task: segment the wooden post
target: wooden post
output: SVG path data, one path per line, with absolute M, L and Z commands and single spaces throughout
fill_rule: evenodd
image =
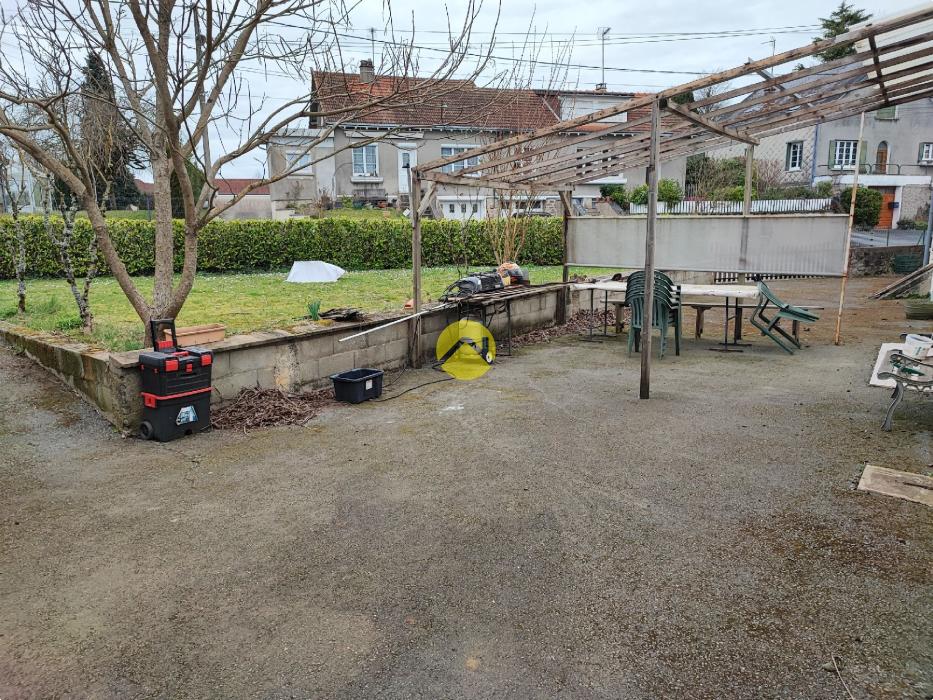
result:
M 659 99 L 652 101 L 651 114 L 651 134 L 647 177 L 648 185 L 648 206 L 646 230 L 645 272 L 645 281 L 642 330 L 641 335 L 641 360 L 640 399 L 648 399 L 650 395 L 650 371 L 652 340 L 654 279 L 654 259 L 658 196 L 658 165 L 660 150 L 660 115 L 661 105 Z
M 563 220 L 563 242 L 562 265 L 562 281 L 564 286 L 561 297 L 561 306 L 558 310 L 557 324 L 562 324 L 566 322 L 567 318 L 567 308 L 570 301 L 569 278 L 568 251 L 568 242 L 569 222 L 572 206 L 572 202 L 570 193 L 565 191 L 560 191 L 559 194 L 562 204 Z
M 749 218 L 751 214 L 752 190 L 754 179 L 754 164 L 755 144 L 747 144 L 745 152 L 745 170 L 743 196 L 743 243 L 746 243 L 748 238 Z M 734 325 L 733 338 L 736 343 L 742 339 L 743 308 L 740 300 L 736 298 Z M 744 271 L 737 275 L 737 283 L 742 284 L 747 283 L 747 275 Z
M 421 189 L 421 183 L 420 178 L 416 170 L 410 168 L 410 199 L 412 223 L 412 290 L 413 312 L 416 316 L 411 321 L 409 348 L 409 363 L 414 368 L 419 368 L 421 364 L 421 354 L 420 331 L 421 318 L 417 316 L 421 309 L 421 215 L 420 211 Z
M 850 202 L 845 250 L 845 255 L 843 263 L 843 273 L 840 290 L 840 294 L 833 343 L 838 346 L 841 341 L 841 323 L 847 282 L 849 275 L 849 263 L 851 243 L 851 238 L 853 226 L 859 175 L 863 132 L 864 128 L 865 113 L 861 112 L 861 116 L 855 156 L 855 164 Z

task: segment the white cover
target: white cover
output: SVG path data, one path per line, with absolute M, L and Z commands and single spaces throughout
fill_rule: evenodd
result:
M 337 281 L 346 271 L 335 265 L 320 261 L 295 261 L 285 282 L 300 283 L 329 282 Z

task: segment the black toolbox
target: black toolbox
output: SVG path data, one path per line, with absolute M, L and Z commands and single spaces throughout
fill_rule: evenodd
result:
M 155 319 L 149 322 L 155 351 L 139 353 L 139 366 L 142 380 L 143 418 L 140 428 L 140 436 L 146 439 L 154 439 L 164 442 L 207 429 L 210 425 L 211 374 L 213 359 L 212 351 L 196 347 L 178 348 L 174 319 Z M 164 340 L 159 337 L 159 332 L 166 327 L 170 330 L 171 340 Z

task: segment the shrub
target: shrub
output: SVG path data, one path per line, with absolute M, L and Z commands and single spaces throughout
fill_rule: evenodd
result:
M 833 186 L 831 181 L 825 180 L 818 183 L 815 188 L 816 192 L 820 198 L 827 198 L 832 197 L 833 191 Z
M 897 228 L 901 230 L 913 230 L 917 228 L 917 223 L 912 220 L 908 218 L 903 218 L 898 221 Z
M 883 200 L 882 192 L 859 186 L 856 195 L 854 218 L 853 225 L 858 228 L 872 228 L 878 224 Z M 844 212 L 848 210 L 852 194 L 851 187 L 847 187 L 840 192 L 839 199 Z
M 199 270 L 216 272 L 238 272 L 285 269 L 295 260 L 325 260 L 349 270 L 405 268 L 411 264 L 411 224 L 405 219 L 352 219 L 336 217 L 321 219 L 212 221 L 199 235 Z M 486 221 L 461 222 L 448 220 L 425 220 L 422 224 L 423 261 L 426 266 L 458 264 L 493 265 L 495 260 L 485 229 Z M 111 237 L 131 275 L 149 275 L 154 269 L 154 229 L 152 221 L 108 220 Z M 556 217 L 530 218 L 521 262 L 536 265 L 556 265 L 562 262 L 562 222 Z M 54 248 L 46 233 L 40 216 L 26 217 L 27 271 L 30 276 L 61 276 L 61 268 Z M 14 273 L 9 244 L 13 234 L 10 217 L 0 217 L 0 278 L 12 278 Z M 74 246 L 76 274 L 84 274 L 89 261 L 79 253 L 87 250 L 91 229 L 88 219 L 78 219 L 75 224 Z M 176 271 L 181 269 L 183 245 L 182 222 L 176 222 Z M 101 258 L 101 269 L 108 269 Z
M 642 184 L 632 190 L 630 200 L 632 204 L 643 205 L 647 205 L 648 201 L 648 188 L 647 184 Z
M 672 208 L 683 201 L 684 195 L 683 189 L 677 180 L 669 179 L 661 179 L 658 184 L 658 199 L 666 204 L 668 208 Z
M 629 196 L 625 189 L 624 185 L 604 185 L 600 187 L 600 193 L 602 197 L 607 198 L 611 200 L 624 209 L 628 208 L 629 200 Z

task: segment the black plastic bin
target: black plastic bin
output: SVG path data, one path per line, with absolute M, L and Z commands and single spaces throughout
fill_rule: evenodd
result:
M 331 375 L 335 398 L 339 401 L 357 404 L 370 399 L 381 397 L 384 373 L 381 369 L 359 368 Z

